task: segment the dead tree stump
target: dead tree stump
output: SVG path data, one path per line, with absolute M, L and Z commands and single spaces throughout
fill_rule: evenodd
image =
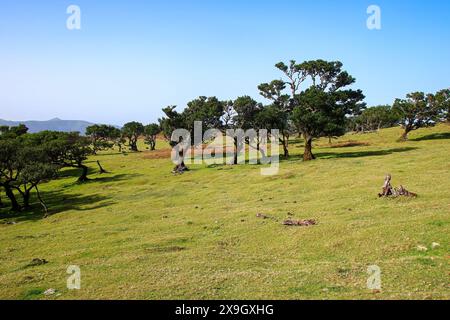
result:
M 417 193 L 410 192 L 403 187 L 401 184 L 399 188 L 396 188 L 392 187 L 391 182 L 392 177 L 390 174 L 386 175 L 384 184 L 382 188 L 382 192 L 377 195 L 380 197 L 397 197 L 401 196 L 410 197 L 417 197 Z

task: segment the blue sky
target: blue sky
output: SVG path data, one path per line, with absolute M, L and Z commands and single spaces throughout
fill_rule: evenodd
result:
M 318 59 L 339 60 L 344 63 L 344 68 L 357 79 L 355 87 L 362 89 L 369 105 L 392 103 L 395 98 L 417 90 L 433 92 L 450 85 L 450 1 L 400 0 L 345 0 L 341 1 L 327 0 L 306 1 L 298 0 L 245 0 L 107 1 L 64 0 L 44 1 L 1 0 L 0 5 L 0 118 L 11 120 L 42 120 L 58 117 L 65 119 L 82 119 L 95 122 L 121 124 L 133 120 L 149 123 L 161 116 L 161 108 L 171 104 L 183 108 L 189 100 L 201 95 L 230 99 L 247 94 L 263 102 L 256 85 L 281 77 L 273 65 L 278 61 Z M 372 4 L 381 6 L 382 30 L 367 30 L 367 7 Z M 71 3 L 81 7 L 81 30 L 66 29 L 67 8 Z

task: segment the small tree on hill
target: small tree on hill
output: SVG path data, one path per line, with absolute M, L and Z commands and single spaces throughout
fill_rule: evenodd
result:
M 443 89 L 436 93 L 435 98 L 435 102 L 436 106 L 440 111 L 440 116 L 441 120 L 450 123 L 450 89 Z
M 157 136 L 161 131 L 161 129 L 159 125 L 155 123 L 151 123 L 153 124 L 146 125 L 144 128 L 144 133 L 145 141 L 149 146 L 152 151 L 156 149 L 156 140 Z
M 16 167 L 17 173 L 17 178 L 13 185 L 16 190 L 20 193 L 23 199 L 23 208 L 29 208 L 30 204 L 30 195 L 32 190 L 35 189 L 38 195 L 39 200 L 47 211 L 46 207 L 40 196 L 38 186 L 41 182 L 55 178 L 58 170 L 59 166 L 52 164 L 45 151 L 41 146 L 28 146 L 24 145 L 17 154 L 18 156 Z
M 346 133 L 347 121 L 347 117 L 359 113 L 361 109 L 365 106 L 362 102 L 364 98 L 361 90 L 343 89 L 354 83 L 355 79 L 346 72 L 342 70 L 342 63 L 337 61 L 333 62 L 329 62 L 321 60 L 308 61 L 296 66 L 303 78 L 308 78 L 312 84 L 308 89 L 296 95 L 294 101 L 290 103 L 294 106 L 292 118 L 294 124 L 302 134 L 305 140 L 305 149 L 303 157 L 305 162 L 316 158 L 312 152 L 312 139 L 321 137 L 340 136 Z
M 403 127 L 404 131 L 400 139 L 402 142 L 408 140 L 408 134 L 412 131 L 421 128 L 434 125 L 438 120 L 441 110 L 441 106 L 435 102 L 435 96 L 431 94 L 426 95 L 422 92 L 414 92 L 406 95 L 406 99 L 396 99 L 393 106 L 393 110 L 398 114 L 401 126 Z
M 368 108 L 363 111 L 361 115 L 357 116 L 352 119 L 353 123 L 353 130 L 355 131 L 365 133 L 363 132 L 379 130 L 383 128 L 387 128 L 395 126 L 398 123 L 399 119 L 398 115 L 393 111 L 391 106 L 387 105 L 382 105 Z
M 210 97 L 200 96 L 200 97 L 189 102 L 183 112 L 184 123 L 185 127 L 184 128 L 191 132 L 191 136 L 193 139 L 194 129 L 194 123 L 197 121 L 203 122 L 202 123 L 203 130 L 214 129 L 221 129 L 223 125 L 222 121 L 222 117 L 224 113 L 226 102 L 220 101 L 215 97 Z
M 122 129 L 123 136 L 127 138 L 129 142 L 129 146 L 132 151 L 138 152 L 138 148 L 137 145 L 138 139 L 144 132 L 144 128 L 143 124 L 133 121 L 135 122 L 130 122 L 125 124 Z
M 20 165 L 22 162 L 20 158 L 21 150 L 23 146 L 19 138 L 27 133 L 28 129 L 25 125 L 22 124 L 16 127 L 2 126 L 0 128 L 0 189 L 2 188 L 9 199 L 11 203 L 12 211 L 20 211 L 21 207 L 14 194 L 13 190 L 18 180 L 20 169 Z
M 91 140 L 93 148 L 93 152 L 96 153 L 97 151 L 111 148 L 114 144 L 115 140 L 120 132 L 121 131 L 113 126 L 107 125 L 93 125 L 86 128 L 86 134 Z
M 169 143 L 172 148 L 182 141 L 172 141 L 172 134 L 175 130 L 184 128 L 185 122 L 184 115 L 175 110 L 177 107 L 172 105 L 162 109 L 166 117 L 159 119 L 160 128 L 165 138 Z M 174 172 L 182 172 L 188 169 L 184 162 L 184 154 L 180 153 L 179 155 L 181 159 L 180 163 L 175 166 Z
M 10 199 L 13 211 L 19 211 L 23 208 L 27 209 L 30 205 L 30 193 L 35 188 L 38 193 L 38 186 L 42 181 L 51 179 L 55 177 L 58 167 L 52 163 L 42 145 L 36 145 L 27 143 L 28 138 L 32 135 L 24 135 L 19 137 L 0 140 L 0 185 L 4 188 L 9 199 Z M 13 190 L 17 191 L 23 197 L 23 205 L 19 204 L 14 194 Z M 39 195 L 40 202 L 43 202 Z
M 190 136 L 191 146 L 196 143 L 200 143 L 203 141 L 195 141 L 194 136 L 195 121 L 201 122 L 203 130 L 205 131 L 209 129 L 223 129 L 224 126 L 222 121 L 225 109 L 229 106 L 228 102 L 221 101 L 214 97 L 210 97 L 200 96 L 200 97 L 189 102 L 181 114 L 175 110 L 176 106 L 170 106 L 162 110 L 167 116 L 159 120 L 162 131 L 165 137 L 173 147 L 182 142 L 182 136 L 179 141 L 172 141 L 172 134 L 175 129 L 183 129 L 187 130 Z M 187 169 L 183 159 L 184 155 L 180 154 L 181 162 L 175 167 L 174 171 L 177 172 L 183 171 Z M 181 149 L 179 153 L 185 153 Z
M 87 160 L 88 156 L 93 154 L 90 138 L 81 136 L 77 133 L 72 133 L 49 131 L 44 131 L 29 136 L 26 141 L 30 145 L 41 145 L 46 154 L 49 158 L 52 164 L 61 167 L 65 167 L 78 168 L 82 170 L 80 177 L 78 178 L 78 182 L 82 183 L 88 181 L 88 167 L 83 163 Z
M 16 139 L 0 139 L 0 185 L 4 190 L 6 195 L 9 199 L 11 204 L 11 211 L 20 211 L 21 207 L 16 198 L 13 191 L 13 185 L 16 180 L 18 175 L 17 170 L 17 162 L 19 150 L 18 145 Z

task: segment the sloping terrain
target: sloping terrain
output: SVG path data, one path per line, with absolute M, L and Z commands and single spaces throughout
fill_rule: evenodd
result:
M 90 159 L 91 182 L 81 185 L 75 184 L 78 171 L 64 170 L 62 178 L 40 187 L 53 215 L 44 220 L 38 203 L 33 212 L 10 215 L 6 209 L 0 210 L 0 297 L 27 299 L 104 299 L 109 298 L 128 299 L 327 299 L 331 298 L 404 299 L 450 298 L 449 283 L 450 187 L 450 125 L 414 131 L 409 142 L 395 142 L 401 131 L 397 127 L 366 135 L 347 135 L 329 145 L 327 139 L 316 141 L 314 151 L 319 159 L 306 163 L 302 162 L 303 141 L 299 139 L 291 142 L 292 158 L 282 161 L 279 176 L 265 177 L 260 175 L 260 166 L 192 166 L 190 171 L 177 177 L 171 174 L 172 163 L 166 157 L 150 156 L 150 151 L 124 155 L 114 152 L 100 154 Z M 392 173 L 394 186 L 402 185 L 419 194 L 418 198 L 379 199 L 385 173 Z M 373 264 L 381 268 L 382 290 L 377 294 L 366 288 L 367 268 Z M 66 289 L 68 265 L 78 265 L 81 269 L 81 290 Z M 280 223 L 287 217 L 316 220 L 318 225 L 306 227 L 287 227 Z M 95 164 L 96 159 L 111 173 L 100 175 Z M 45 259 L 48 263 L 36 266 L 27 266 L 34 258 Z M 57 294 L 46 296 L 42 292 L 50 288 L 56 289 Z M 166 153 L 167 145 L 159 143 L 159 152 Z M 257 218 L 258 212 L 267 215 L 269 219 Z

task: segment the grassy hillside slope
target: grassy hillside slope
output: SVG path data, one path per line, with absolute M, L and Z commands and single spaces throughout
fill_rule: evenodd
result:
M 344 136 L 330 146 L 326 139 L 315 142 L 316 161 L 304 163 L 299 159 L 303 149 L 301 140 L 292 142 L 292 158 L 282 161 L 279 175 L 267 178 L 260 175 L 260 166 L 216 167 L 193 166 L 192 171 L 180 176 L 170 174 L 172 163 L 166 159 L 155 159 L 149 151 L 125 155 L 114 153 L 97 155 L 90 160 L 92 182 L 82 185 L 75 184 L 78 171 L 66 170 L 61 179 L 41 186 L 42 192 L 53 214 L 44 220 L 38 204 L 34 212 L 12 216 L 4 209 L 0 211 L 0 298 L 39 299 L 126 299 L 228 299 L 327 299 L 331 298 L 404 299 L 450 298 L 449 280 L 450 188 L 450 126 L 442 125 L 436 128 L 422 129 L 411 134 L 411 141 L 404 143 L 394 142 L 401 132 L 397 127 L 376 133 Z M 377 194 L 381 189 L 385 173 L 392 173 L 394 186 L 402 184 L 420 196 L 415 199 L 378 199 Z M 367 268 L 377 264 L 382 270 L 382 292 L 374 293 L 366 288 Z M 66 287 L 66 267 L 78 264 L 81 268 L 81 290 L 69 291 Z M 284 227 L 280 222 L 290 214 L 299 219 L 316 219 L 320 224 L 310 227 Z M 95 162 L 98 158 L 111 173 L 99 176 Z M 34 257 L 49 260 L 46 265 L 26 267 Z M 55 288 L 59 294 L 45 297 L 42 293 L 49 288 Z M 368 143 L 360 146 L 343 146 L 350 140 Z M 274 219 L 256 218 L 256 213 L 264 213 Z M 428 247 L 427 251 L 417 250 L 419 245 Z M 440 243 L 439 247 L 431 248 L 433 242 Z M 14 220 L 17 224 L 4 224 Z M 159 148 L 168 148 L 160 143 Z

